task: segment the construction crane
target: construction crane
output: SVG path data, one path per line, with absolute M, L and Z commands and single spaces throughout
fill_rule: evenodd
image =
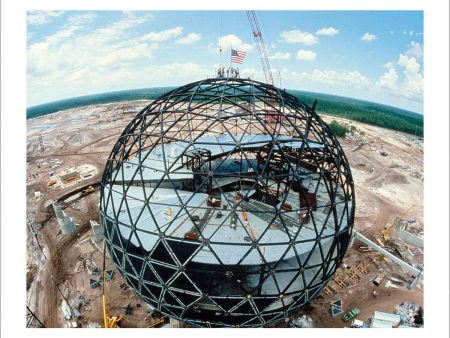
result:
M 257 49 L 265 77 L 267 83 L 274 86 L 274 81 L 268 57 L 263 38 L 258 22 L 255 11 L 246 11 L 247 16 L 250 24 Z M 269 114 L 265 114 L 265 121 L 273 133 L 275 131 L 279 116 L 276 114 Z M 269 105 L 265 105 L 265 111 L 267 112 L 274 108 Z M 275 92 L 275 89 L 272 90 Z
M 415 205 L 414 204 L 404 212 L 400 217 L 396 217 L 393 222 L 389 225 L 386 225 L 382 233 L 385 243 L 389 241 L 390 239 L 390 233 L 393 227 L 395 227 L 401 223 L 406 215 Z
M 274 85 L 274 82 L 270 66 L 269 61 L 266 50 L 261 31 L 260 30 L 255 11 L 246 11 L 247 16 L 252 30 L 253 35 L 258 51 L 263 70 L 266 80 L 268 84 Z

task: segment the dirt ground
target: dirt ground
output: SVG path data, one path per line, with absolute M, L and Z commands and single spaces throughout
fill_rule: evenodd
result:
M 73 193 L 100 182 L 106 160 L 116 140 L 126 125 L 149 101 L 104 104 L 69 110 L 27 120 L 27 270 L 27 304 L 46 327 L 64 327 L 66 323 L 61 310 L 63 295 L 72 307 L 74 299 L 81 295 L 85 304 L 80 306 L 81 317 L 77 325 L 84 327 L 100 326 L 103 322 L 102 299 L 102 287 L 93 288 L 89 287 L 90 274 L 85 266 L 86 262 L 102 267 L 102 242 L 95 244 L 89 240 L 92 233 L 89 220 L 98 220 L 99 190 L 80 196 Z M 356 206 L 355 229 L 374 242 L 381 240 L 383 228 L 394 221 L 395 217 L 415 217 L 418 226 L 423 226 L 423 140 L 407 134 L 332 117 L 323 117 L 327 123 L 334 119 L 352 129 L 352 133 L 339 140 L 350 163 L 356 189 Z M 379 260 L 374 253 L 361 251 L 362 244 L 356 241 L 347 253 L 343 263 L 352 268 L 361 262 L 366 263 L 368 275 L 358 271 L 358 281 L 346 279 L 347 287 L 341 288 L 334 281 L 329 284 L 337 293 L 331 298 L 324 292 L 299 312 L 312 317 L 315 327 L 341 327 L 348 326 L 340 317 L 332 318 L 330 314 L 330 301 L 342 298 L 344 312 L 358 306 L 362 310 L 359 319 L 366 320 L 377 310 L 393 313 L 395 306 L 403 302 L 414 302 L 423 306 L 423 285 L 419 283 L 411 291 L 406 288 L 407 283 L 397 288 L 385 288 L 385 282 L 392 273 L 411 279 L 402 269 L 389 261 Z M 147 306 L 129 289 L 124 286 L 124 281 L 108 257 L 106 267 L 115 271 L 114 276 L 107 284 L 107 307 L 110 315 L 122 316 L 120 327 L 149 327 L 158 320 L 150 317 Z M 90 178 L 63 188 L 48 187 L 49 173 L 53 170 L 47 161 L 57 159 L 62 161 L 61 168 L 68 168 L 81 164 L 90 164 L 97 168 L 98 174 Z M 60 198 L 65 211 L 77 223 L 77 231 L 71 236 L 62 235 L 49 205 Z M 381 269 L 386 276 L 385 280 L 377 287 L 370 281 Z M 423 255 L 408 257 L 413 264 L 423 264 Z M 125 316 L 125 309 L 129 303 L 133 308 L 133 315 Z M 273 326 L 286 327 L 287 323 L 283 321 Z M 35 192 L 41 192 L 43 196 L 36 198 Z M 375 299 L 372 294 L 375 290 L 379 293 Z M 395 230 L 391 237 L 397 241 Z

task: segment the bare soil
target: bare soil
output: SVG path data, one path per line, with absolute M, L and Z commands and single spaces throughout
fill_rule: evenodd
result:
M 103 325 L 102 287 L 93 288 L 89 286 L 90 273 L 81 263 L 88 258 L 97 266 L 102 267 L 102 241 L 94 245 L 88 238 L 92 232 L 88 220 L 98 220 L 99 190 L 63 205 L 66 211 L 77 223 L 77 230 L 72 236 L 63 236 L 60 232 L 49 203 L 81 188 L 98 183 L 101 179 L 106 161 L 115 142 L 122 131 L 135 114 L 124 113 L 134 106 L 136 113 L 150 102 L 143 101 L 105 104 L 69 110 L 27 120 L 27 212 L 33 226 L 33 232 L 28 226 L 27 245 L 27 303 L 46 327 L 64 327 L 67 321 L 62 317 L 61 304 L 64 295 L 70 305 L 79 294 L 87 301 L 80 307 L 81 317 L 77 324 L 83 327 Z M 415 216 L 419 225 L 423 223 L 423 141 L 413 136 L 356 122 L 324 116 L 324 120 L 329 123 L 334 119 L 343 124 L 356 127 L 354 132 L 339 140 L 350 163 L 356 189 L 356 204 L 355 229 L 374 241 L 380 239 L 384 227 L 413 206 L 405 217 Z M 340 327 L 349 326 L 340 317 L 332 318 L 330 314 L 330 301 L 342 298 L 345 312 L 357 306 L 361 309 L 360 319 L 365 320 L 371 316 L 375 310 L 393 313 L 396 305 L 406 301 L 423 305 L 423 285 L 419 284 L 410 291 L 405 286 L 385 288 L 385 280 L 378 288 L 370 280 L 382 269 L 387 278 L 394 272 L 412 280 L 401 268 L 386 260 L 380 262 L 374 253 L 359 251 L 361 244 L 356 242 L 348 251 L 343 263 L 350 267 L 355 266 L 362 261 L 366 262 L 369 274 L 358 273 L 358 282 L 347 279 L 348 286 L 342 289 L 334 281 L 329 284 L 337 293 L 331 298 L 324 292 L 299 312 L 309 314 L 316 327 Z M 110 315 L 122 316 L 120 327 L 149 327 L 155 320 L 148 315 L 148 307 L 130 289 L 121 287 L 125 282 L 108 257 L 106 267 L 115 271 L 113 279 L 107 283 L 107 308 Z M 91 164 L 97 168 L 98 174 L 89 179 L 65 188 L 53 188 L 47 186 L 50 170 L 47 160 L 58 159 L 63 161 L 61 168 L 68 168 L 81 164 Z M 423 257 L 419 255 L 411 258 L 412 263 L 423 264 Z M 134 313 L 127 317 L 124 310 L 130 303 Z M 38 200 L 34 197 L 37 190 L 45 194 Z M 274 326 L 282 327 L 287 325 L 282 321 Z M 45 258 L 37 244 L 38 240 L 43 250 Z M 376 299 L 372 294 L 375 290 L 379 293 Z M 38 223 L 43 227 L 38 230 Z M 391 236 L 396 239 L 394 231 Z

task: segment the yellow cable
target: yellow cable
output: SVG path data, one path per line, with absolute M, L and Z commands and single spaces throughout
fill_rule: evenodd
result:
M 108 328 L 107 312 L 106 307 L 106 296 L 105 291 L 106 277 L 105 269 L 106 249 L 106 241 L 104 238 L 103 255 L 103 276 L 102 295 L 103 310 L 104 322 L 104 327 L 107 328 Z
M 105 294 L 102 295 L 103 309 L 104 323 L 104 327 L 107 328 L 108 326 L 107 318 L 106 305 L 106 298 Z

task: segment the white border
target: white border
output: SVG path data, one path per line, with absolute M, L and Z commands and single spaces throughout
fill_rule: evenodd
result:
M 449 122 L 449 92 L 448 79 L 449 41 L 448 26 L 449 20 L 448 1 L 388 0 L 326 0 L 295 1 L 281 0 L 269 2 L 228 0 L 218 3 L 211 0 L 187 1 L 163 1 L 157 2 L 138 0 L 116 1 L 51 0 L 47 1 L 32 0 L 2 1 L 1 19 L 2 29 L 2 41 L 1 161 L 1 252 L 1 332 L 4 337 L 32 336 L 41 337 L 80 336 L 113 337 L 126 334 L 167 336 L 180 335 L 214 335 L 219 337 L 254 334 L 269 336 L 275 333 L 292 336 L 305 335 L 309 337 L 322 337 L 329 334 L 338 337 L 382 336 L 435 337 L 448 337 L 449 314 L 448 310 L 449 260 L 449 215 L 448 182 L 449 166 L 448 130 Z M 318 329 L 302 331 L 286 329 L 281 332 L 276 329 L 233 330 L 157 330 L 135 329 L 131 330 L 63 330 L 57 329 L 35 330 L 25 329 L 25 187 L 26 91 L 26 27 L 25 12 L 32 9 L 99 10 L 151 10 L 174 9 L 194 10 L 203 9 L 261 9 L 279 10 L 284 9 L 315 10 L 425 10 L 425 33 L 424 37 L 425 51 L 425 99 L 424 104 L 425 126 L 425 206 L 426 246 L 425 262 L 426 270 L 425 293 L 425 330 L 370 330 Z

